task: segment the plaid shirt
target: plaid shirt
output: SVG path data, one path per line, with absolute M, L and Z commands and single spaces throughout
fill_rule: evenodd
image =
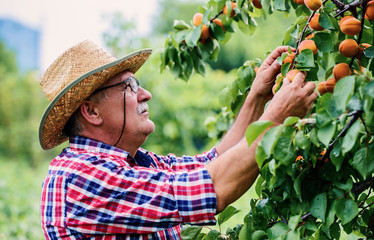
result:
M 216 198 L 212 181 L 204 165 L 217 156 L 215 148 L 208 152 L 194 157 L 185 156 L 178 158 L 171 154 L 167 156 L 159 156 L 140 148 L 134 158 L 124 151 L 109 145 L 90 139 L 82 137 L 75 137 L 70 139 L 70 147 L 65 149 L 50 164 L 48 174 L 43 183 L 41 201 L 41 219 L 43 231 L 46 239 L 180 239 L 180 223 L 205 225 L 215 224 Z

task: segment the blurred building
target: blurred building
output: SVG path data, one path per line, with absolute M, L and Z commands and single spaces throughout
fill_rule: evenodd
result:
M 7 47 L 16 54 L 16 58 L 18 67 L 20 71 L 24 73 L 31 70 L 36 70 L 40 68 L 40 31 L 32 28 L 14 20 L 5 18 L 0 18 L 0 41 L 4 42 Z

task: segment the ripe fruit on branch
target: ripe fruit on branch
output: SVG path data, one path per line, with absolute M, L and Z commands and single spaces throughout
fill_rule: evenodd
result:
M 311 28 L 316 31 L 320 31 L 324 30 L 324 28 L 320 26 L 319 21 L 320 14 L 316 13 L 311 19 L 309 23 L 310 28 Z
M 305 37 L 305 41 L 306 40 L 314 38 L 315 34 L 313 33 L 310 34 Z
M 374 0 L 372 0 L 368 2 L 367 5 L 366 11 L 365 14 L 365 18 L 370 21 L 374 19 Z
M 195 26 L 199 26 L 202 22 L 203 14 L 201 13 L 195 13 L 193 17 L 193 23 Z
M 348 57 L 352 57 L 356 55 L 358 53 L 359 47 L 356 41 L 352 39 L 347 39 L 343 41 L 342 41 L 339 46 L 339 51 L 343 56 Z
M 252 0 L 252 4 L 253 4 L 255 8 L 262 9 L 262 5 L 260 1 L 261 0 Z
M 304 4 L 304 0 L 294 0 L 294 1 L 296 4 L 303 5 Z
M 305 5 L 311 10 L 313 11 L 317 11 L 322 5 L 322 0 L 304 0 Z
M 202 43 L 205 43 L 205 39 L 206 41 L 210 36 L 209 27 L 207 25 L 203 24 L 202 27 L 200 39 Z
M 221 19 L 216 18 L 212 20 L 214 21 L 213 22 L 222 27 L 222 28 L 225 33 L 225 29 Z
M 235 15 L 234 7 L 235 8 L 237 7 L 237 4 L 234 2 L 231 2 L 231 11 L 229 17 L 234 17 Z M 226 15 L 227 15 L 228 10 L 227 6 L 224 6 L 223 10 L 223 14 Z
M 336 82 L 335 78 L 331 78 L 326 81 L 320 82 L 317 87 L 318 93 L 319 91 L 320 95 L 322 95 L 328 92 L 332 93 L 334 89 Z
M 293 81 L 295 77 L 300 71 L 296 69 L 294 69 L 290 70 L 286 75 L 286 79 L 287 77 L 291 83 Z
M 348 64 L 346 63 L 340 63 L 336 65 L 335 65 L 333 69 L 333 75 L 336 81 L 338 81 L 342 78 L 348 76 L 352 74 L 351 70 Z
M 291 65 L 295 57 L 295 53 L 290 53 L 290 55 L 289 53 L 285 59 L 284 59 L 283 63 L 291 63 Z
M 371 45 L 367 43 L 361 43 L 359 47 L 359 50 L 357 55 L 356 56 L 357 59 L 361 59 L 360 58 L 362 54 L 365 49 L 370 47 Z
M 343 33 L 351 36 L 356 35 L 361 32 L 361 23 L 359 20 L 352 16 L 346 16 L 341 19 L 339 24 L 340 28 Z
M 295 160 L 295 162 L 299 161 L 304 160 L 303 156 L 300 155 L 299 154 Z
M 305 49 L 311 49 L 314 55 L 315 54 L 319 51 L 318 50 L 317 47 L 314 41 L 309 39 L 307 40 L 305 40 L 301 42 L 299 46 L 299 50 L 300 52 Z
M 272 92 L 274 96 L 275 95 L 277 91 L 281 88 L 283 81 L 284 77 L 279 73 L 276 78 L 276 81 L 272 88 Z

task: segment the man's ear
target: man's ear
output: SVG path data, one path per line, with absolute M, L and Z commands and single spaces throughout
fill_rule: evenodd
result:
M 100 115 L 99 110 L 99 108 L 93 103 L 89 101 L 85 101 L 81 104 L 80 108 L 80 112 L 83 118 L 89 123 L 96 126 L 102 124 L 103 120 Z

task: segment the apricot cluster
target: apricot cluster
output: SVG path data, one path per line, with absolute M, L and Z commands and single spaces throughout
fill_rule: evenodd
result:
M 318 92 L 322 95 L 328 92 L 332 93 L 337 82 L 342 78 L 348 76 L 352 74 L 351 70 L 348 64 L 346 63 L 339 63 L 335 65 L 333 69 L 333 77 L 325 81 L 319 83 L 317 87 Z
M 195 13 L 193 17 L 193 23 L 195 26 L 199 26 L 202 24 L 202 27 L 200 38 L 200 42 L 204 44 L 206 40 L 210 37 L 211 37 L 210 33 L 209 28 L 210 27 L 205 24 L 203 24 L 202 23 L 203 15 L 202 13 Z M 225 31 L 225 29 L 221 19 L 216 18 L 211 21 L 222 27 L 223 31 Z

